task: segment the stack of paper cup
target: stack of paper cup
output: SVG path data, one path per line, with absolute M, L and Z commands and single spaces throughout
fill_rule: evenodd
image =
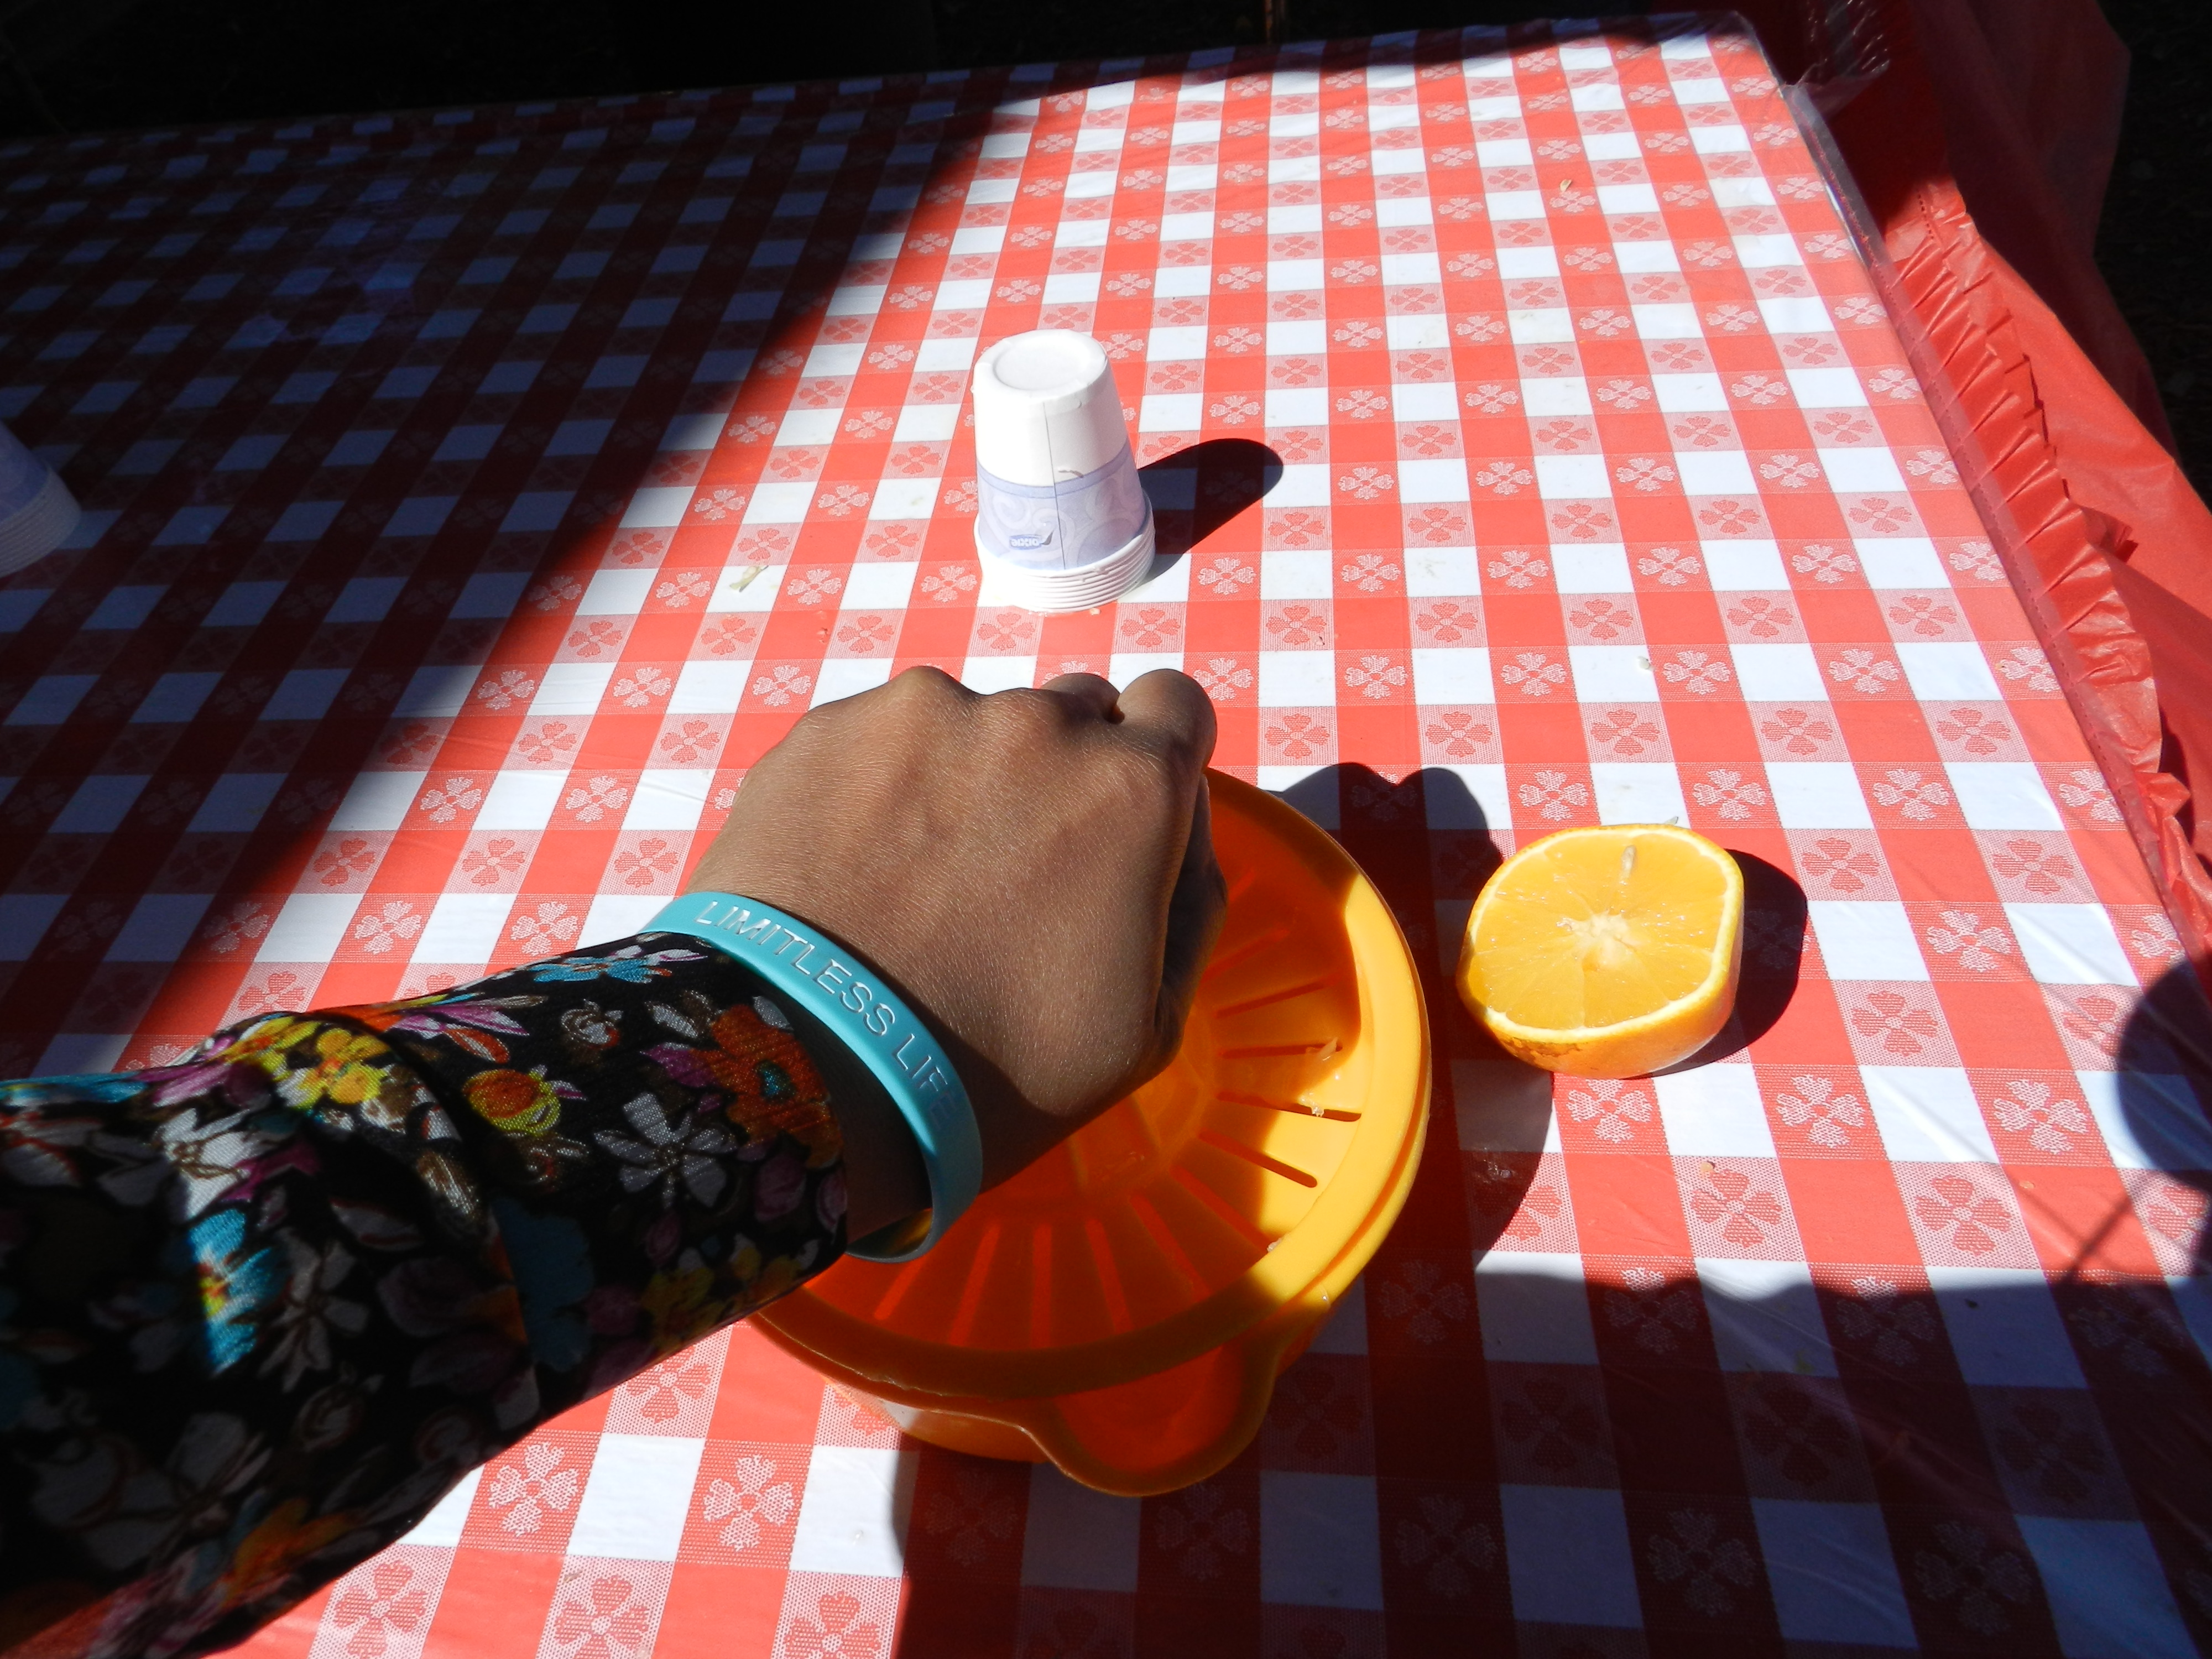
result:
M 82 516 L 79 506 L 58 475 L 19 442 L 4 427 L 0 427 L 0 577 L 21 570 L 58 548 L 76 527 Z
M 1110 602 L 1144 578 L 1155 547 L 1152 512 L 1139 479 L 1120 399 L 1103 349 L 1089 336 L 1068 331 L 1037 331 L 1000 340 L 977 360 L 973 380 L 979 497 L 976 540 L 987 571 L 1012 602 L 1042 612 L 1086 609 Z

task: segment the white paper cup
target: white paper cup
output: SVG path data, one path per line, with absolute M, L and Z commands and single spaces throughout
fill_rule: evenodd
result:
M 15 574 L 57 549 L 75 531 L 82 517 L 80 507 L 59 476 L 0 425 L 0 576 Z
M 1066 331 L 1037 331 L 1000 340 L 978 359 L 973 378 L 978 471 L 977 546 L 998 586 L 1017 604 L 1045 612 L 1087 609 L 1109 602 L 1142 579 L 1153 554 L 1154 535 L 1151 510 L 1137 473 L 1117 389 L 1103 349 L 1089 336 Z

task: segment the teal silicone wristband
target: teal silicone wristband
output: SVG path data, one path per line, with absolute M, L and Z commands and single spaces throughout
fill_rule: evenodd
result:
M 716 945 L 795 1001 L 848 1045 L 883 1086 L 915 1136 L 927 1170 L 932 1200 L 928 1231 L 911 1248 L 869 1249 L 869 1240 L 848 1244 L 848 1254 L 884 1263 L 909 1261 L 927 1252 L 975 1201 L 981 1187 L 982 1151 L 973 1108 L 957 1072 L 927 1026 L 875 975 L 820 932 L 757 900 L 719 891 L 688 894 L 663 908 L 641 932 L 678 931 Z

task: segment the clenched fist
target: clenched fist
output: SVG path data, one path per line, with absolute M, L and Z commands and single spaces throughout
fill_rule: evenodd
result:
M 1211 702 L 1194 680 L 1169 670 L 1146 674 L 1122 692 L 1096 675 L 1066 675 L 1042 688 L 978 696 L 936 669 L 913 668 L 881 688 L 812 710 L 747 774 L 726 826 L 702 859 L 688 885 L 753 896 L 814 925 L 867 960 L 929 1024 L 957 1066 L 976 1110 L 988 1186 L 1006 1179 L 1167 1064 L 1177 1048 L 1200 970 L 1220 930 L 1225 889 L 1212 852 L 1203 773 L 1217 731 Z M 856 1076 L 839 1088 L 854 1238 L 925 1207 L 929 1190 L 911 1135 L 882 1092 Z

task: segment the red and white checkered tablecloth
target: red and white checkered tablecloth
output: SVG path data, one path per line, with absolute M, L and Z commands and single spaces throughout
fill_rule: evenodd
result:
M 909 1443 L 738 1328 L 562 1420 L 464 1484 L 409 1538 L 247 1645 L 264 1659 L 1240 1656 L 2184 1655 L 2212 1649 L 2212 1304 L 2197 1273 L 2212 1136 L 2147 988 L 2177 965 L 2173 937 L 1800 134 L 1753 46 L 1690 24 L 1383 38 L 1346 46 L 17 144 L 0 152 L 0 415 L 61 465 L 89 507 L 80 548 L 0 586 L 2 1062 L 17 1073 L 150 1062 L 241 1014 L 409 994 L 635 927 L 673 892 L 746 769 L 806 707 L 933 662 L 981 689 L 1181 665 L 1218 699 L 1224 769 L 1292 794 L 1376 875 L 1425 961 L 1440 1052 L 1431 1151 L 1404 1219 L 1241 1462 L 1203 1486 L 1139 1503 Z M 1653 1080 L 1556 1083 L 1502 1061 L 1455 1009 L 1443 974 L 1475 884 L 1521 839 L 1566 824 L 1675 818 L 1742 853 L 1756 902 L 1741 1031 L 1721 1061 Z M 1273 450 L 1256 504 L 1237 494 L 1237 459 L 1155 478 L 1170 541 L 1203 539 L 1117 606 L 1047 619 L 998 603 L 976 561 L 963 379 L 979 342 L 1039 325 L 1088 329 L 1108 344 L 1146 463 L 1219 439 Z

